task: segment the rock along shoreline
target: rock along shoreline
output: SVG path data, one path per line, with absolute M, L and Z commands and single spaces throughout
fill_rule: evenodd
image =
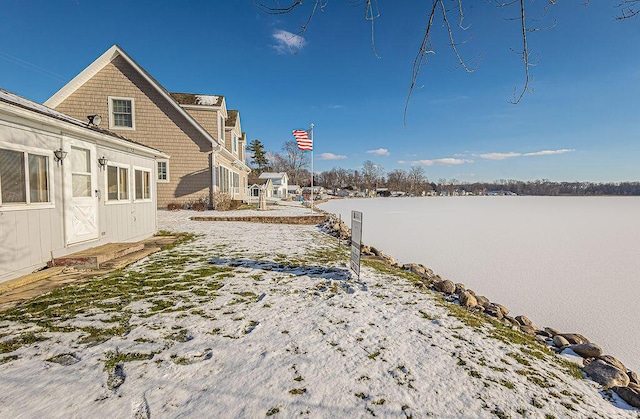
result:
M 601 347 L 579 333 L 564 333 L 551 327 L 538 327 L 525 315 L 511 316 L 508 308 L 483 296 L 468 288 L 462 283 L 455 283 L 436 274 L 429 268 L 421 264 L 414 263 L 400 264 L 392 257 L 373 247 L 362 244 L 361 251 L 363 255 L 374 258 L 388 265 L 412 272 L 421 278 L 421 287 L 440 293 L 447 300 L 456 303 L 472 312 L 482 314 L 508 325 L 549 345 L 558 353 L 571 351 L 582 358 L 583 364 L 581 368 L 584 374 L 602 386 L 613 391 L 632 407 L 640 408 L 640 378 L 636 372 L 629 369 L 615 357 L 604 353 Z M 350 228 L 337 215 L 328 213 L 327 220 L 319 224 L 320 230 L 349 244 L 351 236 Z

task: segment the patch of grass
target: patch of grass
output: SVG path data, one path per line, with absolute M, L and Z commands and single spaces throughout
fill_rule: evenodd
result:
M 490 324 L 490 320 L 484 316 L 470 311 L 465 308 L 455 304 L 446 301 L 439 296 L 436 300 L 437 304 L 445 308 L 449 311 L 449 315 L 456 318 L 466 325 L 472 328 L 478 329 L 482 328 L 488 324 Z
M 364 400 L 368 399 L 368 396 L 361 392 L 360 393 L 356 393 L 354 394 L 356 397 L 361 399 Z
M 535 340 L 533 336 L 523 333 L 519 329 L 515 329 L 510 326 L 498 322 L 494 322 L 495 327 L 489 331 L 489 336 L 502 342 L 510 345 L 513 344 L 519 344 L 538 348 L 542 348 L 542 344 Z
M 289 393 L 293 395 L 301 395 L 306 393 L 307 392 L 306 388 L 296 388 L 289 390 Z
M 531 405 L 532 405 L 537 408 L 540 409 L 544 407 L 544 405 L 541 401 L 534 397 L 534 398 L 531 399 Z
M 115 336 L 121 336 L 127 333 L 129 330 L 122 325 L 111 328 L 107 328 L 85 327 L 80 329 L 86 334 L 79 339 L 78 343 L 83 344 L 96 345 L 105 342 L 111 338 Z
M 530 362 L 525 358 L 521 355 L 517 353 L 513 352 L 510 352 L 506 354 L 506 355 L 516 360 L 519 364 L 527 366 L 531 366 Z
M 302 376 L 298 376 L 293 379 L 293 380 L 299 382 L 304 380 Z
M 380 351 L 376 351 L 368 355 L 369 360 L 370 359 L 374 359 L 380 355 Z
M 554 358 L 560 366 L 566 373 L 575 378 L 580 379 L 584 379 L 583 373 L 581 369 L 577 364 L 560 357 L 556 357 Z
M 469 375 L 472 377 L 477 378 L 479 379 L 482 378 L 481 374 L 477 371 L 472 369 L 469 371 Z
M 495 409 L 490 412 L 498 417 L 498 418 L 503 419 L 508 419 L 511 417 L 497 407 Z
M 315 249 L 307 256 L 308 260 L 314 263 L 321 264 L 331 264 L 341 262 L 347 262 L 349 257 L 349 252 L 343 247 L 338 248 L 337 246 L 322 246 L 324 247 Z
M 515 385 L 511 382 L 507 380 L 501 380 L 500 383 L 507 388 L 513 390 L 515 387 Z
M 387 401 L 383 398 L 376 400 L 372 402 L 372 404 L 377 405 L 385 405 L 383 404 Z
M 266 414 L 267 417 L 272 416 L 276 414 L 280 411 L 278 407 L 274 407 L 267 411 Z
M 105 357 L 104 361 L 105 363 L 104 370 L 107 371 L 112 370 L 118 363 L 123 362 L 123 363 L 137 361 L 151 360 L 158 352 L 146 353 L 140 353 L 136 352 L 130 353 L 122 353 L 109 351 L 105 353 Z
M 0 365 L 13 361 L 18 359 L 20 358 L 16 355 L 12 355 L 8 356 L 0 358 Z
M 554 384 L 549 382 L 543 378 L 537 375 L 534 375 L 530 374 L 532 375 L 527 375 L 527 380 L 537 385 L 542 388 L 548 388 L 556 386 Z
M 12 352 L 24 346 L 30 345 L 34 343 L 42 341 L 47 340 L 47 338 L 32 332 L 28 332 L 16 337 L 6 340 L 0 341 L 0 353 L 7 353 Z
M 419 310 L 419 312 L 422 316 L 422 318 L 425 318 L 432 321 L 437 319 L 438 317 L 425 312 L 421 310 Z
M 167 334 L 164 338 L 167 340 L 171 340 L 182 343 L 187 342 L 193 339 L 193 337 L 189 334 L 187 329 L 181 328 L 182 329 L 177 329 L 177 331 L 168 335 Z

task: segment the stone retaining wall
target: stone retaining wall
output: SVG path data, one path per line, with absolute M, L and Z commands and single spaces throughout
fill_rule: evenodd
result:
M 196 221 L 228 221 L 251 222 L 259 223 L 280 224 L 311 225 L 322 223 L 327 220 L 328 216 L 324 214 L 318 215 L 294 216 L 196 216 L 190 217 L 191 220 Z

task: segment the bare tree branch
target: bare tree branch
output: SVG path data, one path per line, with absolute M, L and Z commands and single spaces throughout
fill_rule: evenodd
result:
M 427 64 L 428 56 L 436 53 L 431 47 L 432 32 L 437 9 L 441 8 L 443 24 L 449 39 L 449 45 L 453 51 L 459 66 L 469 73 L 473 72 L 478 64 L 471 65 L 475 59 L 469 60 L 463 59 L 457 47 L 467 42 L 455 43 L 454 29 L 449 20 L 449 13 L 454 11 L 445 8 L 445 0 L 433 0 L 428 16 L 427 23 L 421 44 L 413 62 L 410 84 L 404 108 L 404 125 L 406 126 L 407 113 L 410 100 L 415 89 L 421 69 Z M 523 65 L 524 81 L 521 88 L 515 87 L 512 100 L 507 101 L 513 104 L 519 104 L 526 93 L 532 92 L 531 87 L 533 79 L 530 69 L 537 64 L 532 61 L 527 34 L 556 27 L 556 21 L 551 25 L 544 27 L 528 27 L 529 20 L 537 21 L 527 16 L 525 8 L 525 0 L 486 0 L 494 3 L 500 8 L 519 6 L 519 15 L 509 20 L 520 20 L 522 51 L 511 50 L 519 55 Z M 252 0 L 253 4 L 261 10 L 269 14 L 278 15 L 290 13 L 302 5 L 302 0 L 286 0 L 285 5 L 281 5 L 279 0 Z M 365 12 L 364 19 L 371 22 L 371 47 L 375 56 L 379 58 L 375 46 L 375 21 L 380 15 L 378 7 L 378 0 L 346 0 L 354 6 L 365 6 Z M 623 20 L 640 15 L 640 0 L 618 0 L 616 8 L 620 9 L 620 14 L 614 19 Z M 304 34 L 317 11 L 323 11 L 329 0 L 308 0 L 313 6 L 305 20 L 301 24 L 297 35 Z M 455 3 L 459 19 L 457 27 L 462 30 L 466 30 L 471 26 L 464 26 L 464 17 L 463 0 L 450 0 L 451 4 Z M 546 16 L 550 7 L 558 3 L 558 0 L 547 0 L 542 18 Z M 583 0 L 583 5 L 588 6 L 591 0 Z
M 430 11 L 427 25 L 423 39 L 418 53 L 414 59 L 412 70 L 411 82 L 404 109 L 404 124 L 406 127 L 406 119 L 408 107 L 420 70 L 426 63 L 428 54 L 436 54 L 433 50 L 427 48 L 429 44 L 430 40 L 431 31 L 437 7 L 441 0 L 434 0 L 431 11 Z
M 372 50 L 376 57 L 380 58 L 376 51 L 375 47 L 374 28 L 374 21 L 380 16 L 378 7 L 377 0 L 366 0 L 366 4 L 365 19 L 371 22 L 371 36 Z
M 524 64 L 525 81 L 523 86 L 519 94 L 514 87 L 514 99 L 509 103 L 515 104 L 519 103 L 526 92 L 530 92 L 529 87 L 531 80 L 529 69 L 531 65 L 529 61 L 529 55 L 527 37 L 527 32 L 525 6 L 524 0 L 520 0 L 522 35 L 523 45 L 522 56 L 522 60 Z
M 633 17 L 637 16 L 640 12 L 640 0 L 622 0 L 616 7 L 621 8 L 621 15 L 617 16 L 615 20 L 624 20 Z

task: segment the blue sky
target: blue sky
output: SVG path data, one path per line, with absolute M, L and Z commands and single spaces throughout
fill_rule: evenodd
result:
M 640 53 L 640 20 L 615 21 L 617 0 L 600 0 L 585 7 L 582 1 L 558 2 L 540 22 L 530 20 L 530 26 L 556 24 L 554 28 L 529 34 L 529 46 L 536 66 L 532 68 L 534 92 L 517 105 L 510 104 L 514 89 L 522 86 L 524 75 L 520 59 L 511 49 L 520 49 L 520 23 L 507 18 L 517 16 L 517 9 L 498 9 L 493 2 L 466 0 L 466 24 L 472 26 L 457 37 L 463 57 L 481 56 L 476 72 L 469 74 L 458 68 L 439 20 L 435 26 L 432 47 L 436 52 L 422 70 L 409 105 L 406 127 L 402 121 L 414 57 L 421 42 L 429 2 L 398 2 L 379 0 L 380 16 L 375 23 L 376 56 L 371 49 L 371 26 L 364 18 L 364 6 L 352 7 L 349 1 L 333 1 L 313 19 L 300 44 L 284 32 L 296 33 L 313 3 L 307 0 L 299 12 L 278 16 L 267 15 L 256 8 L 250 0 L 216 1 L 168 1 L 4 0 L 0 17 L 0 87 L 41 103 L 116 42 L 169 91 L 226 95 L 228 108 L 240 110 L 242 127 L 250 139 L 260 139 L 269 151 L 279 151 L 284 141 L 292 140 L 291 130 L 315 124 L 314 170 L 321 171 L 336 166 L 357 170 L 368 159 L 387 170 L 422 165 L 429 180 L 489 181 L 502 179 L 574 181 L 640 181 Z M 528 1 L 530 18 L 539 17 L 545 1 Z

